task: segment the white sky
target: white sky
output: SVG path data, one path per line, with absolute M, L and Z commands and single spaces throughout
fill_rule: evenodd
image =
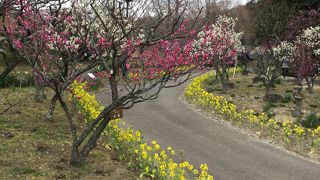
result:
M 242 4 L 246 4 L 247 2 L 247 0 L 240 0 L 241 5 Z
M 240 4 L 241 5 L 245 5 L 246 4 L 248 0 L 232 0 L 234 6 L 235 5 Z

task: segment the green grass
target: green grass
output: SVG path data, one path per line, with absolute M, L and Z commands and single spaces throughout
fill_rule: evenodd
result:
M 34 103 L 32 97 L 22 104 L 16 107 L 0 117 L 0 179 L 62 179 L 60 178 L 72 179 L 138 179 L 135 173 L 127 169 L 125 163 L 114 160 L 113 155 L 114 153 L 102 147 L 103 140 L 98 141 L 98 146 L 91 154 L 86 165 L 79 168 L 73 167 L 68 165 L 70 153 L 71 139 L 70 133 L 65 116 L 58 104 L 53 122 L 46 121 L 45 118 L 49 99 L 45 104 Z M 2 112 L 8 105 L 3 95 L 7 94 L 9 102 L 16 102 L 35 90 L 31 88 L 17 89 L 0 89 L 1 93 L 0 98 L 0 112 Z M 76 118 L 78 127 L 82 122 L 80 116 Z M 47 92 L 48 97 L 52 94 Z

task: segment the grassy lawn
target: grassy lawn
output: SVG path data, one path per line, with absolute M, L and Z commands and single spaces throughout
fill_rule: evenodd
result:
M 133 172 L 127 169 L 125 163 L 119 161 L 114 158 L 114 153 L 102 147 L 103 140 L 100 140 L 98 146 L 92 153 L 88 161 L 87 165 L 79 168 L 72 167 L 67 164 L 70 156 L 69 150 L 71 145 L 71 138 L 70 133 L 64 113 L 59 105 L 56 106 L 55 117 L 53 122 L 46 122 L 45 117 L 49 100 L 44 104 L 38 104 L 33 102 L 33 96 L 23 103 L 17 106 L 5 114 L 0 116 L 0 179 L 30 179 L 34 178 L 39 179 L 107 179 L 137 179 L 137 175 Z M 33 88 L 12 88 L 8 89 L 0 89 L 0 113 L 8 106 L 8 102 L 16 102 L 34 92 Z M 78 125 L 82 122 L 80 117 L 76 119 Z M 47 91 L 48 97 L 52 96 Z M 4 95 L 8 95 L 6 99 Z
M 280 77 L 278 82 L 272 90 L 272 93 L 281 95 L 287 98 L 281 102 L 275 103 L 268 103 L 263 100 L 265 93 L 265 87 L 259 84 L 252 84 L 252 78 L 255 76 L 252 73 L 246 76 L 238 74 L 233 78 L 230 79 L 230 82 L 235 84 L 235 88 L 230 89 L 226 94 L 222 94 L 222 91 L 220 83 L 213 83 L 207 82 L 206 90 L 227 97 L 231 97 L 238 108 L 248 109 L 252 109 L 261 112 L 264 110 L 269 112 L 273 111 L 275 114 L 275 119 L 280 121 L 288 118 L 296 120 L 301 120 L 311 112 L 319 113 L 320 101 L 320 84 L 315 84 L 314 89 L 314 93 L 310 94 L 305 90 L 307 86 L 304 83 L 303 96 L 303 116 L 298 119 L 293 118 L 291 113 L 293 112 L 295 106 L 292 91 L 295 85 L 293 79 L 294 78 L 286 78 Z

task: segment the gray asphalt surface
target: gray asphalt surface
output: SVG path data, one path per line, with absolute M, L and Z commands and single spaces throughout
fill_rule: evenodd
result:
M 244 179 L 261 180 L 267 179 L 276 180 L 320 180 L 320 165 L 309 161 L 282 150 L 271 145 L 263 142 L 256 138 L 248 135 L 232 127 L 230 127 L 211 118 L 207 117 L 185 105 L 179 98 L 184 91 L 185 85 L 176 88 L 166 89 L 162 91 L 160 97 L 155 100 L 138 104 L 131 109 L 124 112 L 125 120 L 135 128 L 141 130 L 146 140 L 150 141 L 153 139 L 157 140 L 163 147 L 172 146 L 176 151 L 183 150 L 185 159 L 198 166 L 202 163 L 207 163 L 209 167 L 209 172 L 214 175 L 216 180 L 240 180 Z M 105 104 L 108 102 L 105 91 L 97 94 L 98 99 Z

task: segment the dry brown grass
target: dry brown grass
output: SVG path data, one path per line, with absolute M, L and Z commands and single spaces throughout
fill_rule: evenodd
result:
M 262 112 L 267 103 L 263 99 L 265 92 L 265 87 L 258 84 L 252 84 L 252 79 L 254 76 L 254 74 L 250 74 L 246 76 L 241 75 L 237 74 L 233 80 L 231 77 L 230 82 L 235 84 L 235 88 L 229 90 L 226 94 L 222 94 L 221 87 L 220 83 L 214 83 L 206 87 L 207 89 L 210 88 L 214 93 L 222 95 L 226 97 L 230 97 L 231 96 L 238 108 L 249 109 L 253 109 L 259 112 Z M 320 106 L 320 84 L 315 84 L 315 85 L 313 94 L 309 94 L 306 90 L 306 84 L 304 84 L 303 95 L 303 116 L 299 118 L 303 119 L 311 111 L 315 112 L 319 114 Z M 294 109 L 295 105 L 293 101 L 284 103 L 286 102 L 272 103 L 270 111 L 271 110 L 275 112 L 276 114 L 275 118 L 278 120 L 282 120 L 286 118 L 294 119 L 291 114 Z M 283 95 L 291 95 L 293 100 L 292 91 L 294 87 L 294 78 L 286 78 L 280 77 L 281 84 L 276 84 L 274 89 L 272 89 L 272 93 Z

